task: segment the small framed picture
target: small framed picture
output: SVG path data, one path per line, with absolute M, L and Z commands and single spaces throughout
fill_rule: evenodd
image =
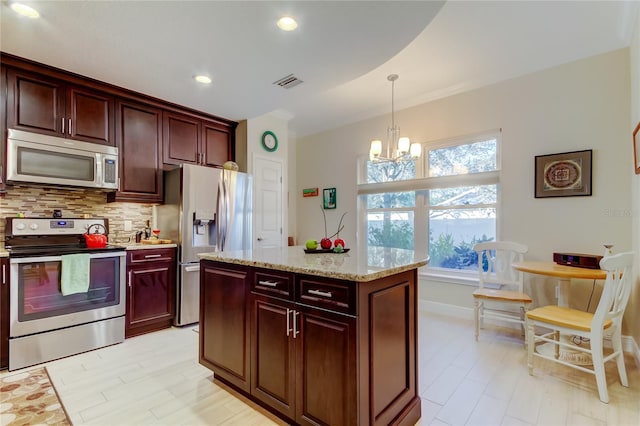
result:
M 535 198 L 577 196 L 592 196 L 592 150 L 570 152 L 537 156 L 535 158 Z
M 640 121 L 633 132 L 633 140 L 634 158 L 635 170 L 635 174 L 640 174 Z
M 327 188 L 323 189 L 323 208 L 326 209 L 336 209 L 337 204 L 336 201 L 336 188 Z
M 306 188 L 302 190 L 303 196 L 304 197 L 315 197 L 319 195 L 318 192 L 318 188 Z

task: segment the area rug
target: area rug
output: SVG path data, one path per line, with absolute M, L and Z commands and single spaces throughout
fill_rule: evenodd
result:
M 4 426 L 33 425 L 72 425 L 61 403 L 45 368 L 40 368 L 7 376 L 0 379 L 0 424 Z

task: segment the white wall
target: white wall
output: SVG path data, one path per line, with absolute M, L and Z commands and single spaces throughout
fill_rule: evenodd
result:
M 602 254 L 604 242 L 612 242 L 615 253 L 631 249 L 631 219 L 627 213 L 631 210 L 631 170 L 629 166 L 630 88 L 629 49 L 622 49 L 444 99 L 396 112 L 396 120 L 404 134 L 419 142 L 429 142 L 498 128 L 502 129 L 502 224 L 499 234 L 500 239 L 520 241 L 530 246 L 528 260 L 551 260 L 554 250 Z M 348 246 L 356 238 L 356 157 L 367 155 L 370 139 L 384 135 L 391 118 L 387 115 L 316 135 L 299 139 L 297 146 L 297 232 L 299 239 L 316 238 L 323 232 L 319 198 L 302 199 L 301 190 L 308 187 L 337 187 L 339 207 L 329 219 L 336 222 L 341 212 L 349 211 L 344 234 Z M 593 148 L 593 196 L 534 199 L 534 156 Z M 421 297 L 434 301 L 471 307 L 471 287 L 422 281 Z M 538 303 L 551 303 L 555 281 L 532 277 L 527 281 Z M 585 298 L 575 297 L 576 304 L 586 304 Z M 574 288 L 577 293 L 584 290 L 579 282 Z
M 631 328 L 631 333 L 635 340 L 636 344 L 640 349 L 640 175 L 634 174 L 632 178 L 632 210 L 631 208 L 633 249 L 636 254 L 636 266 L 635 285 L 632 291 L 628 308 L 628 322 Z M 628 136 L 640 121 L 640 8 L 637 15 L 634 34 L 632 40 L 630 51 L 631 97 L 631 121 Z M 633 157 L 633 151 L 631 147 L 627 149 L 628 156 Z

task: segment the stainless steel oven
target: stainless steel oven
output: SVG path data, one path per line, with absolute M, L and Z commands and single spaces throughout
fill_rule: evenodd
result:
M 93 223 L 99 223 L 108 228 L 107 219 L 29 219 L 9 218 L 7 222 L 7 237 L 6 244 L 9 251 L 10 277 L 9 369 L 13 370 L 124 341 L 125 289 L 125 252 L 123 247 L 109 246 L 93 249 L 83 246 L 83 234 Z M 89 263 L 88 286 L 87 290 L 65 295 L 61 285 L 65 255 L 86 253 L 85 260 Z

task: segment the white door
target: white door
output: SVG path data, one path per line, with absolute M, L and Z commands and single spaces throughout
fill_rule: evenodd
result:
M 254 247 L 258 248 L 273 247 L 281 247 L 283 243 L 282 225 L 283 221 L 282 192 L 283 194 L 282 178 L 283 162 L 278 159 L 269 159 L 257 157 L 254 160 L 255 195 L 255 220 Z

